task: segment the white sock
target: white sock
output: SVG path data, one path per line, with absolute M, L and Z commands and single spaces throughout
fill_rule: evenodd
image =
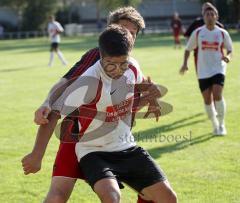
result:
M 217 112 L 217 116 L 220 126 L 223 126 L 224 124 L 224 120 L 226 109 L 226 104 L 224 98 L 221 98 L 223 99 L 219 101 L 215 101 L 215 107 Z
M 206 105 L 205 103 L 205 109 L 209 119 L 211 120 L 213 128 L 216 129 L 218 129 L 219 125 L 218 119 L 217 119 L 216 115 L 216 111 L 213 103 L 209 104 L 211 105 Z
M 52 66 L 53 61 L 54 57 L 54 52 L 50 52 L 50 58 L 48 66 Z
M 59 50 L 58 49 L 57 54 L 63 65 L 67 65 L 67 64 L 66 60 L 65 60 L 63 55 L 61 51 Z

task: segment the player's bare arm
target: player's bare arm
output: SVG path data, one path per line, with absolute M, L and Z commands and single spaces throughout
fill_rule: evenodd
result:
M 232 53 L 232 51 L 230 50 L 228 50 L 226 56 L 223 56 L 222 60 L 226 62 L 227 63 L 229 63 L 231 59 Z
M 186 50 L 185 49 L 184 58 L 183 64 L 179 72 L 182 76 L 187 70 L 188 72 L 188 60 L 190 55 L 190 51 Z
M 56 126 L 57 122 L 60 117 L 58 113 L 54 112 L 51 112 L 48 117 L 49 122 L 48 123 L 44 125 L 40 125 L 38 130 L 34 146 L 32 152 L 23 157 L 22 161 L 23 171 L 24 169 L 24 174 L 27 175 L 31 173 L 35 173 L 39 171 L 41 168 L 41 163 L 47 147 L 49 141 L 53 133 Z
M 38 125 L 43 125 L 48 123 L 49 121 L 47 117 L 48 117 L 48 115 L 51 111 L 51 103 L 55 101 L 62 93 L 66 88 L 66 87 L 68 87 L 63 84 L 67 84 L 67 79 L 63 78 L 61 78 L 51 89 L 47 97 L 41 106 L 35 111 L 34 122 Z

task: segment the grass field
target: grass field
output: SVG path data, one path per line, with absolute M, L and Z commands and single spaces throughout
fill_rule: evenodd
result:
M 234 58 L 229 65 L 224 93 L 227 104 L 226 126 L 228 130 L 228 135 L 224 137 L 215 137 L 211 135 L 211 126 L 204 111 L 202 99 L 199 91 L 192 60 L 189 73 L 183 77 L 177 74 L 182 62 L 183 49 L 179 50 L 173 49 L 172 38 L 168 36 L 153 35 L 149 36 L 139 36 L 134 50 L 133 55 L 139 62 L 145 75 L 151 76 L 153 80 L 168 87 L 169 93 L 162 99 L 172 104 L 174 108 L 172 113 L 160 119 L 158 123 L 153 120 L 138 120 L 134 130 L 140 139 L 139 144 L 147 149 L 164 170 L 177 194 L 180 203 L 240 203 L 240 179 L 240 107 L 239 103 L 240 99 L 239 89 L 240 85 L 240 66 L 239 62 L 240 36 L 232 32 L 235 51 Z M 41 171 L 35 175 L 23 176 L 20 159 L 27 153 L 31 151 L 34 142 L 37 126 L 33 124 L 33 112 L 41 104 L 50 88 L 81 56 L 87 50 L 97 45 L 96 37 L 80 37 L 76 38 L 64 38 L 61 47 L 69 63 L 68 67 L 62 67 L 57 57 L 52 68 L 47 67 L 49 52 L 48 42 L 46 38 L 23 40 L 0 41 L 0 104 L 1 108 L 0 123 L 0 203 L 30 203 L 41 202 L 48 190 L 50 182 L 53 163 L 58 146 L 58 141 L 56 137 L 52 138 L 44 158 Z M 92 203 L 99 201 L 88 185 L 82 181 L 78 181 L 69 202 Z M 122 191 L 122 203 L 134 203 L 137 195 L 127 188 Z M 156 142 L 147 138 L 156 135 L 162 139 Z

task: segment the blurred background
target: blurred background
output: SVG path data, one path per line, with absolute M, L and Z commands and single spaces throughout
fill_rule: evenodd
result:
M 50 0 L 0 0 L 0 38 L 5 39 L 22 38 L 37 37 L 47 35 L 46 29 L 48 16 L 52 14 L 56 14 L 56 20 L 60 22 L 65 28 L 65 35 L 69 36 L 73 36 L 88 33 L 97 33 L 105 27 L 107 15 L 109 11 L 118 7 L 130 5 L 136 7 L 138 11 L 142 14 L 146 22 L 146 28 L 145 33 L 155 33 L 170 32 L 170 27 L 171 19 L 174 12 L 178 12 L 182 20 L 183 25 L 186 26 L 190 24 L 193 19 L 201 15 L 201 4 L 206 1 L 200 0 L 119 0 Z M 240 10 L 240 0 L 214 0 L 212 1 L 208 1 L 215 4 L 219 10 L 220 20 L 225 26 L 227 28 L 239 28 Z

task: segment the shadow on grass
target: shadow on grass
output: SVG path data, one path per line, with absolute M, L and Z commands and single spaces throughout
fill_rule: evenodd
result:
M 162 145 L 163 144 L 167 142 L 170 143 L 174 143 L 149 149 L 148 151 L 151 155 L 154 158 L 158 158 L 162 155 L 166 153 L 171 153 L 175 151 L 181 150 L 189 146 L 191 146 L 205 142 L 213 138 L 215 138 L 218 136 L 213 136 L 212 133 L 208 133 L 195 137 L 193 136 L 191 129 L 188 133 L 184 134 L 166 134 L 164 133 L 170 132 L 177 129 L 188 126 L 191 126 L 198 123 L 204 122 L 208 119 L 206 118 L 200 118 L 201 116 L 206 114 L 200 113 L 193 115 L 176 121 L 169 124 L 158 127 L 151 129 L 138 132 L 134 133 L 135 138 L 137 142 L 155 143 L 157 142 Z M 196 119 L 197 117 L 197 120 L 192 121 L 192 119 Z
M 39 38 L 39 40 L 35 39 L 31 40 L 15 40 L 16 43 L 12 43 L 11 41 L 6 41 L 5 45 L 0 46 L 0 51 L 17 51 L 20 53 L 34 53 L 38 52 L 49 51 L 50 43 L 43 39 L 44 38 Z M 98 37 L 96 36 L 83 36 L 85 37 L 64 38 L 60 44 L 60 48 L 63 52 L 66 51 L 88 51 L 88 50 L 96 47 L 98 43 Z M 136 48 L 156 47 L 161 46 L 173 46 L 173 42 L 172 37 L 160 34 L 153 34 L 151 35 L 140 35 L 137 40 L 136 43 Z
M 140 141 L 144 140 L 145 138 L 149 138 L 149 136 L 154 136 L 160 133 L 163 133 L 175 130 L 179 128 L 180 128 L 193 125 L 198 123 L 203 122 L 207 120 L 205 117 L 205 119 L 201 119 L 193 121 L 192 120 L 192 119 L 197 118 L 205 114 L 201 113 L 197 113 L 197 114 L 181 119 L 177 121 L 175 121 L 169 124 L 163 125 L 159 127 L 154 128 L 142 131 L 134 133 L 135 136 L 139 136 L 140 137 L 139 140 Z
M 38 52 L 48 51 L 50 46 L 50 42 L 47 39 L 41 38 L 38 39 L 28 39 L 8 41 L 8 40 L 4 41 L 5 43 L 0 46 L 0 51 L 6 51 L 17 50 L 21 53 Z M 67 37 L 63 38 L 63 39 L 60 45 L 60 49 L 64 51 L 87 51 L 92 48 L 96 47 L 98 43 L 98 35 L 93 35 L 95 36 L 86 36 L 72 37 L 74 38 Z M 171 34 L 149 34 L 147 35 L 140 35 L 138 36 L 136 41 L 135 48 L 159 47 L 173 47 L 173 39 Z M 233 41 L 239 41 L 240 39 L 240 33 L 236 32 L 230 32 Z M 181 38 L 182 42 L 184 41 L 184 38 Z
M 20 40 L 14 40 L 15 44 L 10 41 L 5 41 L 5 43 L 1 46 L 0 47 L 0 51 L 16 51 L 16 49 L 19 53 L 40 52 L 45 51 L 49 51 L 50 47 L 50 42 L 41 38 L 37 39 L 27 40 L 26 39 Z M 88 49 L 96 47 L 97 43 L 97 37 L 95 36 L 84 36 L 86 37 L 72 38 L 63 38 L 62 42 L 60 43 L 60 47 L 63 51 L 70 50 L 87 51 Z
M 41 67 L 37 66 L 39 67 L 30 66 L 28 67 L 16 68 L 8 69 L 4 69 L 0 70 L 0 73 L 4 73 L 15 72 L 29 70 L 42 68 L 44 67 Z
M 202 135 L 201 135 L 194 138 L 191 135 L 190 139 L 186 139 L 176 143 L 164 146 L 157 147 L 149 149 L 148 151 L 153 158 L 158 158 L 162 156 L 164 154 L 170 153 L 184 149 L 190 146 L 196 145 L 207 141 L 214 138 L 216 138 L 218 137 L 211 134 L 213 133 L 207 133 Z

